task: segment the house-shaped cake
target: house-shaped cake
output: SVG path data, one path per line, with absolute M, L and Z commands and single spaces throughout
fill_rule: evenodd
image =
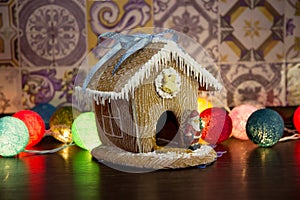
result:
M 100 139 L 103 144 L 92 151 L 92 155 L 98 159 L 123 165 L 152 168 L 176 168 L 211 163 L 216 159 L 216 153 L 210 146 L 204 146 L 194 151 L 188 149 L 182 131 L 182 127 L 188 116 L 197 109 L 197 98 L 199 90 L 208 91 L 217 91 L 221 89 L 221 83 L 173 41 L 169 40 L 154 38 L 151 42 L 128 57 L 120 65 L 118 69 L 114 69 L 126 51 L 125 48 L 119 51 L 95 71 L 85 90 L 85 98 L 92 98 L 94 102 L 94 110 Z

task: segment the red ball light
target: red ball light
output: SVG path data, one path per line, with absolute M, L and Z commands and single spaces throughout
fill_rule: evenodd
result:
M 43 137 L 45 133 L 45 124 L 41 116 L 37 113 L 33 111 L 29 110 L 21 110 L 13 115 L 13 117 L 15 117 L 23 121 L 27 127 L 29 132 L 29 137 L 30 135 L 29 141 L 26 147 L 26 148 L 31 147 L 35 145 L 39 142 L 40 142 Z
M 205 141 L 211 144 L 217 144 L 221 143 L 229 138 L 232 130 L 232 121 L 228 114 L 225 110 L 221 108 L 213 107 L 214 108 L 209 108 L 200 113 L 200 116 L 204 122 L 204 127 L 202 131 L 202 135 L 201 138 Z
M 293 122 L 295 127 L 298 132 L 300 132 L 300 105 L 295 111 L 293 117 Z

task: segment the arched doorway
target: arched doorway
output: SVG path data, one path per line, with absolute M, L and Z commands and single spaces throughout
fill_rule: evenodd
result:
M 156 125 L 156 144 L 159 146 L 167 146 L 167 145 L 171 147 L 179 147 L 180 145 L 179 141 L 180 137 L 178 133 L 179 128 L 179 124 L 176 118 L 176 117 L 172 111 L 166 111 L 162 113 Z

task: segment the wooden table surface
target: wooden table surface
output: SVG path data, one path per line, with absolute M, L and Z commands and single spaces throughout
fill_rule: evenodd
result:
M 38 155 L 21 153 L 17 158 L 0 158 L 0 199 L 106 199 L 173 199 L 184 199 L 188 200 L 203 199 L 300 199 L 300 141 L 281 142 L 270 148 L 258 148 L 250 141 L 245 142 L 234 139 L 229 139 L 215 149 L 228 151 L 214 163 L 205 169 L 193 168 L 178 170 L 163 170 L 144 173 L 129 173 L 116 170 L 99 163 L 91 157 L 90 153 L 76 146 L 72 146 L 54 154 Z M 46 149 L 61 145 L 49 136 L 39 143 L 36 149 Z
M 146 200 L 151 199 L 181 199 L 186 200 L 209 199 L 287 199 L 300 199 L 300 140 L 281 142 L 270 148 L 259 148 L 250 141 L 242 141 L 231 138 L 215 148 L 219 151 L 228 151 L 211 165 L 204 169 L 194 168 L 175 170 L 162 170 L 145 173 L 128 173 L 114 169 L 98 162 L 91 157 L 90 153 L 76 146 L 72 146 L 53 154 L 38 155 L 21 153 L 16 158 L 6 158 L 0 157 L 0 200 L 15 199 L 31 199 L 35 200 L 54 199 L 101 199 L 105 200 L 116 199 Z M 63 145 L 50 136 L 47 136 L 34 148 L 42 150 L 49 149 Z M 292 116 L 283 113 L 287 127 Z M 280 112 L 286 112 L 286 109 L 279 109 Z

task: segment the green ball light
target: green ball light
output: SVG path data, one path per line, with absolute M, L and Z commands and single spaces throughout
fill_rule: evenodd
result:
M 81 113 L 74 121 L 72 125 L 72 134 L 73 140 L 75 144 L 84 149 L 89 151 L 98 146 L 102 144 L 99 138 L 96 123 L 95 116 L 94 112 L 84 112 L 86 113 Z
M 17 118 L 9 116 L 7 116 L 0 119 L 0 155 L 4 157 L 11 157 L 16 155 L 23 151 L 29 141 L 29 133 L 27 128 L 24 122 L 21 120 Z
M 271 109 L 261 109 L 252 113 L 248 119 L 247 123 L 246 124 L 246 132 L 250 140 L 261 147 L 268 147 L 272 146 L 277 143 L 282 136 L 283 136 L 284 130 L 284 122 L 281 116 L 275 111 Z

